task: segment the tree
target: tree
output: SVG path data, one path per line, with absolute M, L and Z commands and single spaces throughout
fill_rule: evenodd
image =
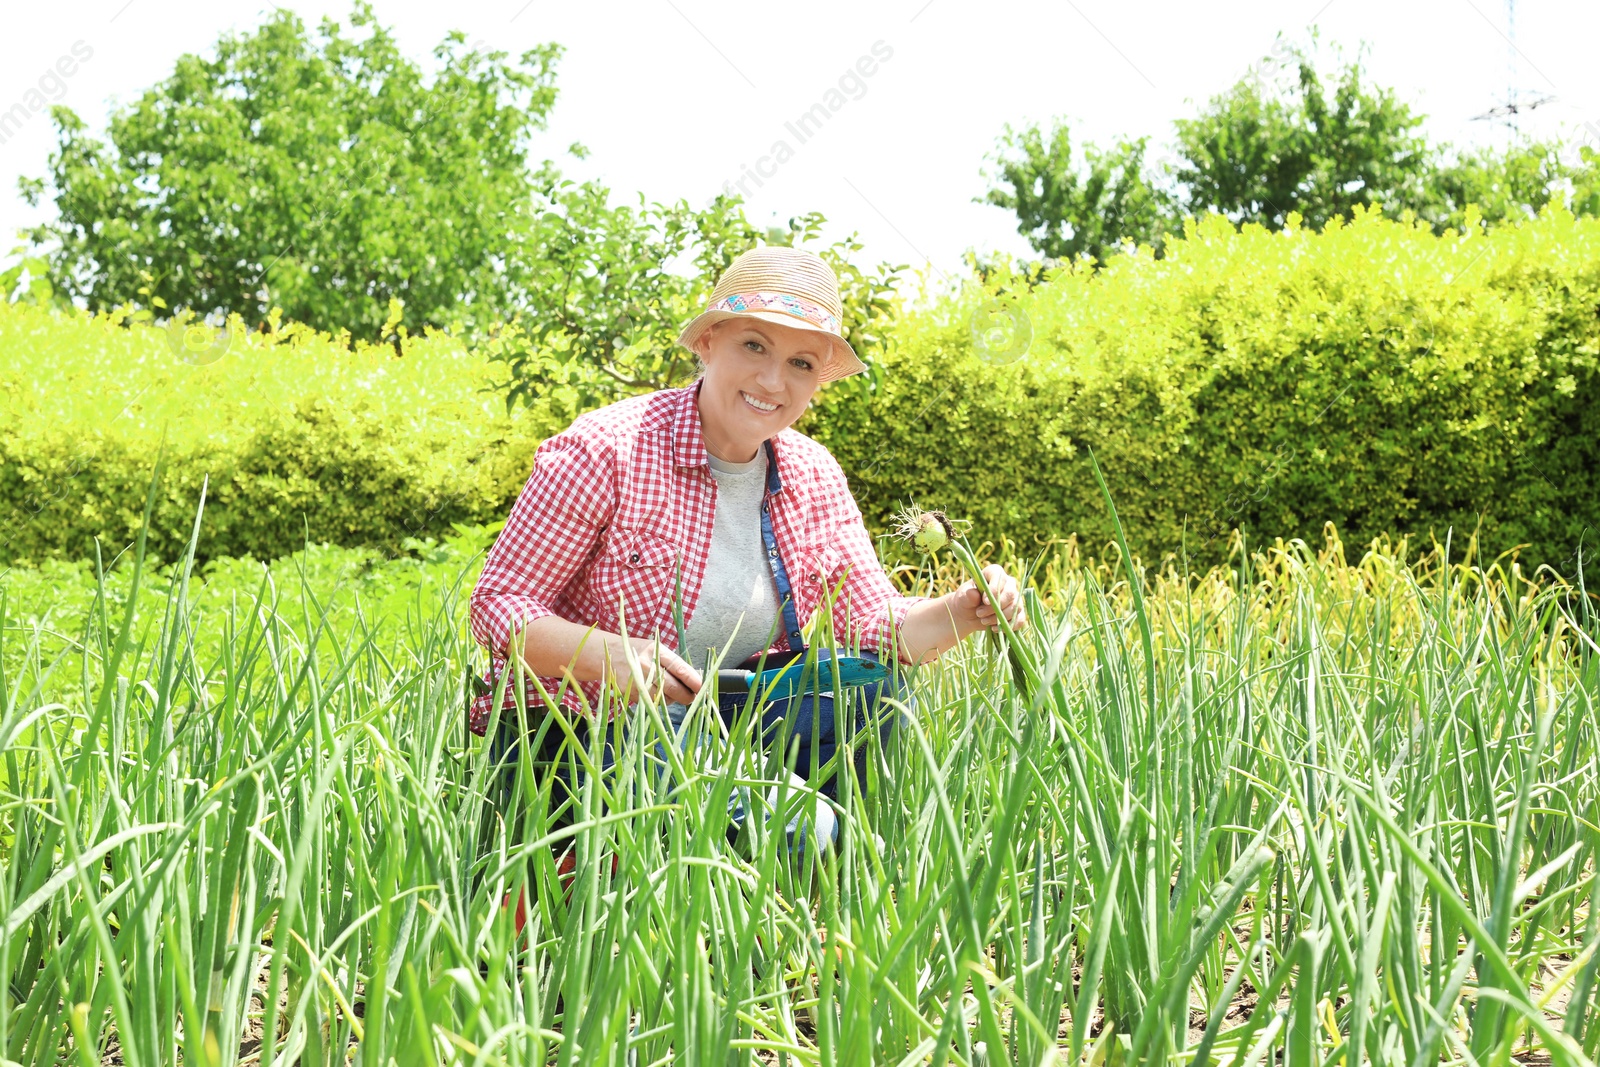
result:
M 87 135 L 82 120 L 65 108 L 54 113 L 61 139 L 48 178 L 23 183 L 34 204 L 51 190 L 60 218 L 32 233 L 35 249 L 0 277 L 5 293 L 32 300 L 75 299 L 97 309 L 132 303 L 148 318 L 152 309 L 236 312 L 260 322 L 278 308 L 288 319 L 369 339 L 459 325 L 509 369 L 508 407 L 562 390 L 578 409 L 688 380 L 694 359 L 676 344 L 677 326 L 699 308 L 732 258 L 761 239 L 736 198 L 719 197 L 701 210 L 681 202 L 613 206 L 605 184 L 566 180 L 552 161 L 529 168 L 529 139 L 554 106 L 557 44 L 529 50 L 512 64 L 502 52 L 479 53 L 454 32 L 433 52 L 442 65 L 430 84 L 360 0 L 349 22 L 366 35 L 356 41 L 325 19 L 315 42 L 293 14 L 279 10 L 251 35 L 222 37 L 214 60 L 184 55 L 173 74 L 111 120 L 109 146 Z M 891 305 L 896 266 L 863 272 L 849 260 L 861 248 L 852 238 L 821 250 L 838 272 L 852 343 L 869 363 Z M 823 219 L 809 214 L 770 240 L 813 240 Z M 695 268 L 685 275 L 670 268 L 687 260 Z
M 1160 255 L 1165 233 L 1176 231 L 1181 216 L 1218 212 L 1233 220 L 1281 230 L 1292 212 L 1315 229 L 1361 205 L 1378 206 L 1395 218 L 1409 212 L 1439 232 L 1464 225 L 1469 202 L 1490 225 L 1529 218 L 1554 200 L 1578 215 L 1600 214 L 1600 156 L 1587 144 L 1568 155 L 1557 142 L 1525 142 L 1503 150 L 1454 151 L 1449 145 L 1430 146 L 1418 130 L 1425 116 L 1414 113 L 1388 89 L 1368 85 L 1358 61 L 1335 73 L 1331 95 L 1305 51 L 1279 38 L 1270 54 L 1193 117 L 1176 121 L 1177 161 L 1158 168 L 1145 166 L 1145 140 L 1123 141 L 1107 152 L 1085 144 L 1081 163 L 1075 162 L 1067 127 L 1058 120 L 1046 135 L 1037 125 L 1017 132 L 1008 125 L 999 143 L 997 181 L 980 200 L 1015 212 L 1021 232 L 1039 254 L 1056 260 L 1087 254 L 1101 261 L 1125 240 L 1151 244 Z M 975 271 L 986 274 L 994 265 L 971 256 Z
M 294 14 L 279 9 L 251 34 L 221 38 L 214 59 L 181 56 L 173 74 L 110 119 L 109 145 L 88 135 L 83 121 L 63 106 L 52 110 L 60 141 L 50 160 L 48 180 L 24 181 L 23 193 L 35 206 L 49 190 L 60 217 L 29 235 L 48 251 L 54 287 L 96 309 L 138 300 L 141 287 L 165 307 L 236 312 L 257 321 L 275 304 L 291 319 L 372 339 L 384 324 L 391 296 L 404 301 L 404 324 L 411 330 L 457 322 L 487 323 L 507 314 L 526 279 L 515 254 L 532 239 L 536 177 L 526 165 L 530 133 L 542 128 L 557 95 L 553 73 L 559 45 L 535 47 L 509 63 L 505 53 L 469 50 L 461 33 L 452 33 L 433 52 L 442 64 L 430 83 L 361 0 L 349 20 L 362 38 L 345 37 L 338 23 L 325 19 L 315 41 Z
M 1464 228 L 1468 203 L 1477 205 L 1481 219 L 1492 224 L 1531 218 L 1552 201 L 1563 202 L 1576 215 L 1600 214 L 1600 185 L 1593 151 L 1584 146 L 1576 165 L 1563 160 L 1559 143 L 1549 141 L 1525 141 L 1501 150 L 1486 148 L 1459 154 L 1442 161 L 1428 180 L 1425 200 L 1417 214 L 1431 223 L 1436 232 Z
M 704 308 L 717 281 L 738 254 L 761 243 L 800 244 L 816 241 L 826 219 L 815 211 L 790 220 L 789 227 L 761 232 L 745 218 L 739 197 L 718 196 L 702 210 L 693 209 L 685 202 L 610 206 L 610 191 L 595 181 L 581 184 L 557 179 L 541 192 L 553 208 L 542 216 L 539 254 L 531 269 L 525 309 L 495 335 L 486 348 L 490 359 L 507 364 L 507 408 L 563 394 L 574 410 L 587 409 L 633 393 L 682 384 L 694 378 L 696 357 L 676 343 L 680 326 Z M 853 236 L 817 250 L 838 275 L 847 338 L 869 368 L 869 383 L 881 373 L 872 357 L 884 342 L 883 327 L 893 314 L 894 279 L 906 266 L 885 264 L 864 271 L 852 261 L 862 247 Z M 667 265 L 687 259 L 695 264 L 692 273 L 674 273 Z
M 1159 245 L 1168 227 L 1169 199 L 1144 172 L 1145 139 L 1122 141 L 1107 151 L 1086 142 L 1081 165 L 1074 161 L 1068 124 L 1057 119 L 1047 138 L 1036 125 L 1017 132 L 1007 125 L 994 159 L 997 183 L 976 201 L 1012 210 L 1018 217 L 1018 230 L 1041 255 L 1058 260 L 1088 255 L 1101 262 L 1124 241 Z
M 1183 210 L 1194 215 L 1215 210 L 1238 222 L 1257 222 L 1272 230 L 1282 229 L 1290 212 L 1298 212 L 1309 226 L 1320 228 L 1333 216 L 1347 217 L 1356 205 L 1383 204 L 1394 209 L 1423 203 L 1430 157 L 1425 138 L 1417 132 L 1423 120 L 1388 89 L 1367 86 L 1358 61 L 1345 66 L 1329 99 L 1321 77 L 1303 51 L 1289 47 L 1294 76 L 1287 86 L 1274 85 L 1271 80 L 1248 76 L 1211 101 L 1197 117 L 1175 122 L 1181 160 L 1172 175 L 1183 190 Z

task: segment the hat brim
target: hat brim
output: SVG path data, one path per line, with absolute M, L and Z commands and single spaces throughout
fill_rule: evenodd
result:
M 762 309 L 740 312 L 725 310 L 704 312 L 688 322 L 680 331 L 678 342 L 692 351 L 695 343 L 708 328 L 718 322 L 733 319 L 755 319 L 786 327 L 819 334 L 831 343 L 832 357 L 822 366 L 818 381 L 825 383 L 866 371 L 866 367 L 845 339 L 801 317 L 780 311 Z

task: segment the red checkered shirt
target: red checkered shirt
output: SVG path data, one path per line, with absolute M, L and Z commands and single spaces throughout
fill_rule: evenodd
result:
M 618 634 L 626 622 L 628 635 L 658 637 L 663 645 L 676 651 L 678 638 L 672 608 L 678 566 L 682 569 L 682 610 L 685 624 L 693 615 L 707 565 L 717 489 L 709 469 L 698 407 L 698 384 L 624 400 L 582 416 L 537 448 L 534 468 L 489 553 L 470 599 L 472 637 L 491 651 L 491 666 L 484 680 L 494 689 L 504 669 L 511 627 L 551 615 Z M 793 588 L 797 617 L 803 628 L 822 600 L 824 588 L 838 590 L 833 609 L 834 634 L 860 647 L 882 651 L 916 599 L 898 595 L 885 574 L 839 464 L 823 446 L 788 428 L 773 440 L 781 489 L 769 498 L 774 535 Z M 562 703 L 576 713 L 599 704 L 600 682 L 567 691 Z M 529 676 L 524 698 L 529 709 L 545 706 L 534 684 L 555 695 L 560 679 Z M 468 724 L 482 735 L 491 716 L 492 692 L 472 701 Z M 515 708 L 514 678 L 507 682 L 502 709 Z M 775 651 L 789 649 L 788 637 L 781 633 Z

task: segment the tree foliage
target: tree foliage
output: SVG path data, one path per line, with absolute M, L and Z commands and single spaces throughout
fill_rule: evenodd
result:
M 294 320 L 375 338 L 393 296 L 404 302 L 404 323 L 413 331 L 458 321 L 487 322 L 505 314 L 526 280 L 521 250 L 533 237 L 535 179 L 526 164 L 530 134 L 543 126 L 556 97 L 553 68 L 561 47 L 540 45 L 510 62 L 505 53 L 467 48 L 463 34 L 452 32 L 434 53 L 442 66 L 429 82 L 362 1 L 349 19 L 359 38 L 326 19 L 315 38 L 291 12 L 279 9 L 252 33 L 222 36 L 213 59 L 184 54 L 171 75 L 111 118 L 107 143 L 89 135 L 81 118 L 62 106 L 52 111 L 61 141 L 51 158 L 48 184 L 59 218 L 33 232 L 35 242 L 49 245 L 55 286 L 97 310 L 136 300 L 144 285 L 168 307 L 239 313 L 248 321 L 261 320 L 274 305 Z M 43 180 L 24 184 L 34 204 L 47 192 Z
M 1040 254 L 1053 259 L 1074 259 L 1084 254 L 1101 260 L 1121 242 L 1160 244 L 1171 208 L 1166 194 L 1155 186 L 1145 172 L 1146 139 L 1123 141 L 1107 151 L 1086 143 L 1081 166 L 1075 159 L 1068 126 L 1058 120 L 1046 135 L 1036 126 L 1014 131 L 1008 124 L 995 159 L 997 184 L 978 200 L 1014 211 L 1019 220 L 1018 230 Z
M 685 202 L 611 206 L 605 186 L 560 181 L 546 192 L 554 208 L 544 218 L 545 240 L 532 273 L 530 307 L 496 332 L 486 349 L 491 360 L 505 364 L 507 406 L 530 405 L 553 394 L 566 397 L 574 413 L 638 392 L 688 383 L 698 371 L 695 356 L 676 342 L 682 324 L 703 310 L 716 283 L 737 255 L 762 243 L 815 243 L 826 220 L 816 211 L 790 220 L 790 228 L 760 231 L 744 216 L 739 199 L 720 196 L 698 211 Z M 872 357 L 885 341 L 884 329 L 894 310 L 894 280 L 904 265 L 864 269 L 853 262 L 862 247 L 854 235 L 816 250 L 837 274 L 848 339 L 875 379 L 882 375 Z M 688 259 L 694 270 L 679 273 L 671 265 Z
M 1553 142 L 1527 141 L 1499 150 L 1487 148 L 1461 153 L 1442 162 L 1434 173 L 1416 211 L 1440 232 L 1447 227 L 1462 230 L 1466 222 L 1467 205 L 1476 205 L 1480 218 L 1492 223 L 1531 219 L 1551 201 L 1562 202 L 1567 183 L 1571 183 L 1567 206 L 1578 215 L 1600 215 L 1600 172 L 1591 149 L 1582 149 L 1576 165 L 1562 158 L 1561 146 Z
M 1308 56 L 1294 52 L 1295 78 L 1285 87 L 1275 87 L 1270 79 L 1246 77 L 1192 118 L 1175 122 L 1181 160 L 1172 173 L 1181 190 L 1184 211 L 1197 215 L 1215 210 L 1236 222 L 1257 222 L 1273 230 L 1282 229 L 1290 212 L 1298 212 L 1306 224 L 1319 229 L 1332 217 L 1348 218 L 1357 205 L 1416 203 L 1427 170 L 1428 146 L 1418 130 L 1423 118 L 1397 99 L 1392 90 L 1366 84 L 1357 61 L 1345 66 L 1330 94 Z
M 552 160 L 530 165 L 531 135 L 544 127 L 556 97 L 554 44 L 531 49 L 512 62 L 503 52 L 481 52 L 454 32 L 434 51 L 440 70 L 429 82 L 361 0 L 349 20 L 358 36 L 325 19 L 314 38 L 294 14 L 280 10 L 252 33 L 220 39 L 213 60 L 185 54 L 171 76 L 111 118 L 108 144 L 87 134 L 85 122 L 63 107 L 54 113 L 61 140 L 46 178 L 23 182 L 33 204 L 50 193 L 59 219 L 32 232 L 34 247 L 0 277 L 8 295 L 35 302 L 74 300 L 95 311 L 133 305 L 147 312 L 235 314 L 262 327 L 280 317 L 367 340 L 394 340 L 432 328 L 465 330 L 506 366 L 509 407 L 556 389 L 577 408 L 684 381 L 694 373 L 694 357 L 675 343 L 678 326 L 696 311 L 734 256 L 764 239 L 734 198 L 718 197 L 703 208 L 661 203 L 614 204 L 605 184 L 568 180 Z M 839 273 L 851 341 L 869 363 L 891 304 L 895 266 L 865 271 L 850 260 L 862 247 L 851 237 L 821 250 Z M 815 241 L 824 220 L 813 213 L 768 239 Z
M 1477 205 L 1476 217 L 1491 224 L 1532 217 L 1548 203 L 1560 202 L 1578 216 L 1600 214 L 1600 159 L 1586 146 L 1574 158 L 1555 142 L 1523 141 L 1503 150 L 1458 151 L 1448 144 L 1430 145 L 1419 130 L 1425 116 L 1415 112 L 1390 89 L 1372 84 L 1357 60 L 1324 75 L 1305 50 L 1279 38 L 1272 51 L 1226 91 L 1212 98 L 1195 116 L 1175 121 L 1176 152 L 1163 163 L 1146 162 L 1146 139 L 1120 141 L 1108 151 L 1085 142 L 1075 158 L 1067 124 L 1057 118 L 1046 131 L 1037 125 L 1015 130 L 1007 124 L 997 146 L 998 167 L 981 201 L 1011 210 L 1034 250 L 1054 262 L 1088 256 L 1100 262 L 1126 242 L 1152 245 L 1159 255 L 1166 239 L 1182 231 L 1184 217 L 1219 213 L 1235 223 L 1257 223 L 1275 232 L 1288 226 L 1291 215 L 1318 230 L 1336 218 L 1348 220 L 1358 207 L 1378 208 L 1395 219 L 1409 212 L 1440 233 L 1466 225 L 1468 203 Z

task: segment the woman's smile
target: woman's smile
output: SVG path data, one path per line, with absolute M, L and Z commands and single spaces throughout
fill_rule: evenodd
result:
M 769 414 L 778 410 L 782 405 L 776 402 L 762 400 L 748 392 L 740 390 L 740 395 L 746 404 L 762 414 Z

